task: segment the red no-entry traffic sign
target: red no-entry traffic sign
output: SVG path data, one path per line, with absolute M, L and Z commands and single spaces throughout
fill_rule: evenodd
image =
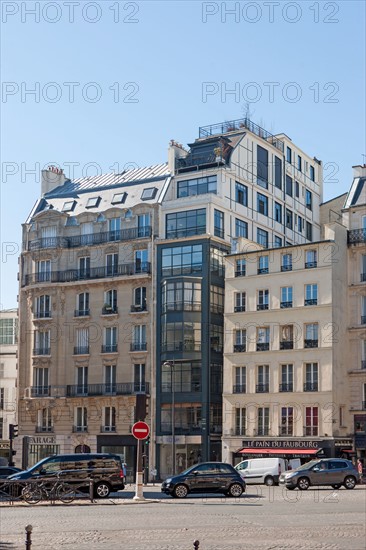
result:
M 141 421 L 135 423 L 132 427 L 132 435 L 137 439 L 141 440 L 146 439 L 149 435 L 149 431 L 150 431 L 149 427 L 145 422 Z

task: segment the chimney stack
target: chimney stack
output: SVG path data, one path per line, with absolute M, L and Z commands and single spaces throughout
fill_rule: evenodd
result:
M 352 167 L 354 172 L 353 177 L 356 178 L 362 177 L 366 177 L 366 164 L 362 164 L 364 165 L 357 165 Z
M 62 169 L 58 167 L 54 166 L 50 166 L 41 172 L 42 176 L 41 187 L 41 192 L 42 196 L 56 188 L 63 185 L 67 179 L 64 174 Z

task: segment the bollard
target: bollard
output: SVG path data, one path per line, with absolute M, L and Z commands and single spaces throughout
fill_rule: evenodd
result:
M 195 550 L 198 550 L 199 548 L 199 544 L 200 544 L 199 540 L 194 540 L 193 545 Z
M 28 525 L 25 527 L 26 535 L 26 539 L 25 544 L 26 550 L 30 550 L 31 548 L 32 542 L 31 538 L 32 528 L 33 530 L 32 525 Z

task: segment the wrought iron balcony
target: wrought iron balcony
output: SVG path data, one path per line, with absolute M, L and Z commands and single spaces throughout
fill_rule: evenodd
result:
M 137 305 L 131 305 L 131 311 L 132 313 L 139 312 L 145 312 L 147 311 L 147 307 L 146 302 L 145 304 Z
M 293 383 L 281 383 L 283 384 L 279 384 L 279 392 L 293 392 Z
M 106 345 L 102 345 L 101 348 L 101 353 L 116 353 L 118 350 L 118 345 L 116 344 L 110 344 Z
M 49 310 L 47 311 L 37 311 L 33 313 L 34 318 L 39 320 L 40 319 L 50 319 L 52 315 L 51 311 Z
M 306 436 L 318 436 L 318 426 L 304 426 L 303 431 L 303 435 Z
M 317 304 L 317 298 L 313 298 L 315 299 L 305 299 L 304 304 L 306 306 L 318 305 Z
M 348 231 L 348 244 L 366 243 L 366 228 L 359 228 L 361 229 L 356 229 Z
M 89 346 L 75 346 L 74 349 L 73 354 L 76 355 L 88 355 L 89 353 Z
M 35 431 L 35 433 L 54 433 L 54 427 L 52 426 L 36 426 Z
M 78 310 L 74 310 L 74 317 L 82 317 L 89 316 L 90 314 L 90 309 L 76 309 Z
M 304 342 L 304 348 L 317 348 L 318 346 L 318 339 L 305 339 Z
M 269 309 L 269 305 L 267 304 L 258 304 L 257 307 L 257 311 L 262 310 L 267 310 Z
M 239 306 L 235 306 L 234 308 L 234 312 L 245 312 L 245 305 L 241 305 Z
M 304 392 L 317 392 L 318 390 L 318 382 L 305 382 L 304 385 Z
M 100 429 L 101 433 L 105 433 L 116 432 L 116 426 L 114 425 L 102 425 Z
M 268 343 L 270 342 L 258 342 L 256 345 L 256 351 L 269 351 L 270 344 Z
M 132 342 L 130 345 L 130 351 L 147 351 L 147 343 L 145 342 Z
M 257 384 L 256 387 L 256 393 L 268 393 L 269 391 L 269 383 L 265 383 L 267 384 Z
M 74 385 L 69 385 L 65 386 L 65 397 L 86 397 L 120 395 L 133 395 L 139 393 L 149 394 L 149 383 L 133 383 L 122 383 L 100 384 Z
M 290 271 L 292 271 L 292 264 L 287 264 L 289 265 L 282 265 L 281 268 L 281 272 Z
M 25 286 L 32 284 L 45 283 L 69 282 L 98 279 L 109 277 L 128 276 L 145 273 L 150 273 L 151 265 L 149 262 L 134 263 L 122 264 L 114 266 L 105 266 L 86 269 L 72 269 L 61 271 L 54 271 L 42 273 L 29 274 L 25 276 L 24 283 Z
M 293 434 L 293 426 L 280 425 L 279 428 L 279 435 L 282 436 L 292 436 Z
M 239 277 L 246 276 L 246 270 L 244 269 L 240 269 L 242 270 L 236 270 L 235 273 L 235 277 Z
M 243 344 L 234 344 L 234 350 L 233 348 L 234 353 L 237 353 L 246 352 L 246 345 L 245 343 Z
M 305 263 L 305 267 L 306 269 L 315 268 L 317 267 L 317 261 L 313 261 L 311 262 L 307 262 Z
M 286 350 L 293 349 L 293 342 L 292 340 L 290 341 L 281 341 L 280 344 L 280 350 Z
M 116 306 L 104 306 L 102 309 L 102 315 L 109 315 L 118 314 L 118 307 Z
M 47 397 L 51 395 L 51 386 L 45 385 L 47 386 L 34 386 L 30 387 L 30 397 Z
M 50 347 L 39 347 L 33 349 L 33 355 L 38 356 L 50 355 L 51 353 Z
M 40 238 L 30 241 L 28 247 L 29 251 L 52 248 L 71 248 L 97 245 L 110 242 L 121 241 L 128 241 L 138 239 L 151 237 L 152 231 L 152 226 L 147 226 L 145 227 L 140 227 L 130 228 L 113 231 L 104 232 L 73 236 Z
M 72 427 L 72 431 L 73 433 L 82 432 L 86 432 L 88 431 L 88 427 L 84 425 L 82 426 L 75 425 Z
M 246 385 L 244 384 L 237 384 L 233 386 L 233 393 L 235 394 L 242 393 L 246 393 Z
M 292 308 L 293 306 L 293 302 L 291 301 L 285 301 L 280 303 L 280 308 L 284 309 L 287 308 Z
M 269 268 L 267 267 L 263 268 L 258 268 L 257 270 L 257 274 L 268 274 L 269 272 Z

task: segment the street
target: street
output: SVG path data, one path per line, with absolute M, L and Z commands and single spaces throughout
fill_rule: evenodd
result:
M 25 549 L 25 525 L 33 525 L 32 550 L 95 550 L 145 550 L 191 550 L 195 539 L 200 541 L 200 550 L 228 550 L 232 548 L 258 550 L 365 550 L 366 486 L 359 486 L 351 491 L 327 488 L 313 489 L 306 491 L 288 491 L 278 487 L 248 486 L 246 495 L 238 499 L 222 498 L 216 495 L 204 497 L 197 495 L 181 500 L 177 500 L 160 493 L 160 485 L 144 487 L 144 497 L 153 501 L 136 504 L 132 499 L 134 492 L 133 485 L 107 500 L 100 500 L 93 504 L 83 500 L 69 505 L 39 504 L 35 506 L 20 504 L 14 506 L 4 505 L 0 506 L 1 534 L 0 550 Z

